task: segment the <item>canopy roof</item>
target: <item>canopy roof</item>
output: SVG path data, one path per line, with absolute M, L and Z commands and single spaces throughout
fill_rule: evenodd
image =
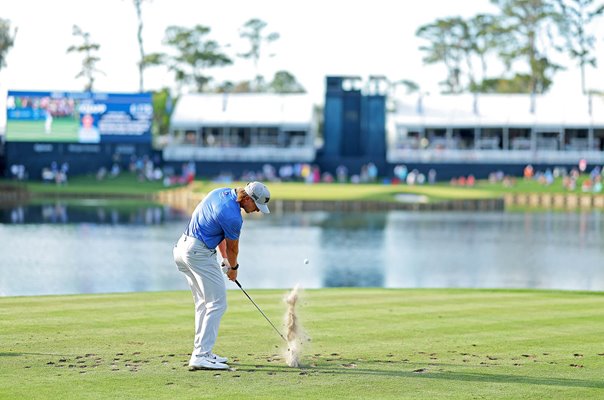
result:
M 230 94 L 186 94 L 181 96 L 177 103 L 171 118 L 171 129 L 194 129 L 204 126 L 301 126 L 306 127 L 311 125 L 313 116 L 313 104 L 310 97 L 306 94 L 277 94 L 255 93 L 234 93 Z
M 530 94 L 480 94 L 475 96 L 471 94 L 461 95 L 435 95 L 416 96 L 410 95 L 396 99 L 396 111 L 393 116 L 395 124 L 413 127 L 418 126 L 469 127 L 498 127 L 502 126 L 519 127 L 550 126 L 573 127 L 582 127 L 593 126 L 604 127 L 604 97 L 594 95 L 590 97 L 582 95 L 560 97 L 549 95 L 537 95 L 532 99 Z M 531 104 L 533 100 L 533 112 Z M 591 115 L 589 111 L 591 106 Z

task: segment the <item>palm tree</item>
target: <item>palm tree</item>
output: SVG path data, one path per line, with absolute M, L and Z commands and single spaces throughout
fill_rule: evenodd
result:
M 281 70 L 276 72 L 272 81 L 269 86 L 272 91 L 276 93 L 304 93 L 306 92 L 304 88 L 289 71 Z
M 147 65 L 145 61 L 145 56 L 142 33 L 143 29 L 142 8 L 142 3 L 146 0 L 132 0 L 136 10 L 138 26 L 137 24 L 137 38 L 139 49 L 139 53 L 140 59 L 138 63 L 139 77 L 139 91 L 142 92 L 144 91 L 144 70 Z
M 262 43 L 270 43 L 278 40 L 280 36 L 278 33 L 274 32 L 264 35 L 262 31 L 266 28 L 267 23 L 259 19 L 254 18 L 246 22 L 240 33 L 240 37 L 248 39 L 250 43 L 250 49 L 248 52 L 238 55 L 245 59 L 253 59 L 255 79 L 258 79 L 259 74 L 258 65 L 261 54 Z
M 6 60 L 6 56 L 11 47 L 13 47 L 16 37 L 17 32 L 17 28 L 14 29 L 12 35 L 11 32 L 10 20 L 0 18 L 0 70 L 7 65 Z
M 73 35 L 82 39 L 82 44 L 78 45 L 72 45 L 67 49 L 67 53 L 76 52 L 85 54 L 82 63 L 82 70 L 76 75 L 76 79 L 84 76 L 87 80 L 84 90 L 87 91 L 92 91 L 95 79 L 95 74 L 100 73 L 105 74 L 96 68 L 96 63 L 101 59 L 93 54 L 100 49 L 100 45 L 91 41 L 89 32 L 84 32 L 79 26 L 75 25 L 73 27 Z
M 222 52 L 221 47 L 218 42 L 205 38 L 210 32 L 210 28 L 202 25 L 197 25 L 191 29 L 177 26 L 171 26 L 167 28 L 163 43 L 174 48 L 177 54 L 173 56 L 162 54 L 151 54 L 145 57 L 149 64 L 157 65 L 164 62 L 175 75 L 175 79 L 179 86 L 188 85 L 193 85 L 199 93 L 205 91 L 212 78 L 206 74 L 206 69 L 224 66 L 232 64 L 232 60 Z
M 461 80 L 462 70 L 462 61 L 466 58 L 467 52 L 467 27 L 464 21 L 458 17 L 439 19 L 433 23 L 421 26 L 416 32 L 416 36 L 426 40 L 430 43 L 419 47 L 425 54 L 423 61 L 427 64 L 435 64 L 440 63 L 444 64 L 447 69 L 447 76 L 446 80 L 440 83 L 445 87 L 445 92 L 452 93 L 460 93 L 463 88 Z
M 512 62 L 518 59 L 523 59 L 529 68 L 529 78 L 527 92 L 534 94 L 546 92 L 552 82 L 549 75 L 561 68 L 550 60 L 547 54 L 550 49 L 554 48 L 549 37 L 549 31 L 556 22 L 557 16 L 550 0 L 491 0 L 492 3 L 499 7 L 501 11 L 500 20 L 501 25 L 500 46 L 500 54 L 507 66 L 511 67 Z
M 560 11 L 559 25 L 562 33 L 566 41 L 565 49 L 571 58 L 576 59 L 580 68 L 581 76 L 581 87 L 582 93 L 586 93 L 586 84 L 585 69 L 587 65 L 597 67 L 596 58 L 593 53 L 595 48 L 595 43 L 596 39 L 593 33 L 588 31 L 589 26 L 599 17 L 604 13 L 604 4 L 594 4 L 594 0 L 556 0 L 556 4 Z

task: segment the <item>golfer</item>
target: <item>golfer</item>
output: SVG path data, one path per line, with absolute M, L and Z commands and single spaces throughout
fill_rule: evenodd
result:
M 270 198 L 270 193 L 267 187 L 259 182 L 250 182 L 243 188 L 221 188 L 211 191 L 195 209 L 185 231 L 174 248 L 173 253 L 178 270 L 184 273 L 193 295 L 195 307 L 195 331 L 194 346 L 189 365 L 193 369 L 229 369 L 227 358 L 216 355 L 212 351 L 217 338 L 220 321 L 227 307 L 225 282 L 222 272 L 233 282 L 237 279 L 238 267 L 239 239 L 243 222 L 241 208 L 247 213 L 260 211 L 266 214 L 270 212 L 267 205 Z M 222 257 L 222 264 L 217 260 L 217 249 Z

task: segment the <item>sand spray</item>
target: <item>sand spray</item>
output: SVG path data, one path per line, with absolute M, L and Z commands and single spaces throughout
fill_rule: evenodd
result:
M 304 343 L 309 341 L 309 337 L 303 329 L 298 315 L 296 310 L 296 306 L 300 297 L 301 290 L 297 284 L 292 291 L 285 296 L 284 300 L 287 305 L 287 310 L 285 315 L 286 337 L 288 345 L 285 356 L 287 365 L 291 367 L 298 367 L 300 366 Z

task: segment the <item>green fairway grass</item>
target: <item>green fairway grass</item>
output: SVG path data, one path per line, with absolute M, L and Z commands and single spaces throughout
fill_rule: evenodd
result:
M 45 132 L 45 120 L 8 120 L 6 129 L 7 141 L 33 141 L 38 142 L 42 141 L 55 142 L 79 142 L 78 132 L 80 125 L 78 120 L 72 117 L 65 118 L 54 118 L 50 134 Z
M 409 194 L 424 195 L 432 202 L 451 200 L 482 199 L 493 199 L 500 198 L 509 193 L 551 193 L 572 193 L 564 189 L 561 177 L 549 186 L 543 185 L 533 180 L 518 179 L 515 185 L 511 187 L 506 187 L 500 183 L 490 183 L 485 180 L 477 181 L 476 185 L 472 187 L 453 186 L 448 183 L 439 183 L 432 185 L 409 185 L 399 184 L 395 185 L 375 183 L 371 184 L 327 184 L 323 183 L 309 184 L 297 182 L 267 183 L 273 199 L 290 200 L 364 201 L 382 201 L 391 202 L 396 201 L 396 194 Z M 201 181 L 195 181 L 193 190 L 204 193 L 218 187 L 225 186 L 224 183 Z M 585 175 L 578 179 L 577 190 L 573 193 L 580 193 L 581 183 L 589 177 Z M 234 182 L 226 186 L 244 186 L 246 182 Z
M 570 193 L 582 194 L 581 186 L 585 180 L 589 179 L 589 175 L 585 174 L 578 177 L 575 191 L 570 191 L 564 188 L 562 178 L 556 178 L 551 185 L 546 185 L 530 179 L 517 178 L 515 182 L 512 186 L 505 186 L 501 183 L 491 183 L 486 180 L 480 180 L 476 182 L 475 189 L 482 190 L 487 190 L 496 195 L 502 195 L 510 193 L 526 194 L 529 193 L 545 193 L 549 194 Z
M 303 291 L 299 309 L 300 319 L 312 341 L 306 343 L 301 369 L 285 366 L 282 341 L 240 290 L 228 290 L 229 308 L 224 316 L 215 352 L 230 358 L 231 371 L 188 371 L 187 364 L 193 336 L 193 301 L 188 291 L 121 294 L 0 298 L 0 399 L 294 399 L 604 399 L 604 338 L 604 293 L 514 290 L 400 289 L 323 289 Z M 249 294 L 279 328 L 286 310 L 283 300 L 286 290 L 249 290 Z
M 500 183 L 490 183 L 486 181 L 478 181 L 474 187 L 453 186 L 448 183 L 439 183 L 432 185 L 398 185 L 377 183 L 367 184 L 338 183 L 328 184 L 324 183 L 310 184 L 299 182 L 267 182 L 273 200 L 332 201 L 374 201 L 395 202 L 398 194 L 424 195 L 430 202 L 456 200 L 489 199 L 498 199 L 509 193 L 527 194 L 532 193 L 566 194 L 570 193 L 581 194 L 581 183 L 588 177 L 585 175 L 578 179 L 577 190 L 570 192 L 563 188 L 562 180 L 558 179 L 549 187 L 532 180 L 518 179 L 513 187 L 506 187 Z M 158 181 L 153 182 L 141 181 L 132 173 L 124 173 L 116 178 L 109 178 L 99 181 L 92 175 L 71 177 L 67 184 L 58 186 L 52 183 L 28 182 L 22 185 L 37 198 L 47 195 L 68 197 L 73 196 L 151 196 L 159 191 L 174 189 L 164 187 L 162 182 Z M 232 182 L 228 183 L 198 180 L 189 185 L 192 192 L 204 194 L 215 188 L 226 186 L 230 187 L 245 186 L 246 182 Z M 10 181 L 5 180 L 0 182 L 15 184 Z
M 403 193 L 426 195 L 430 200 L 481 199 L 501 197 L 487 190 L 453 187 L 444 184 L 416 186 L 381 184 L 327 184 L 323 183 L 311 184 L 296 182 L 286 182 L 280 183 L 266 182 L 271 192 L 271 198 L 283 200 L 312 200 L 335 201 L 383 201 L 390 202 L 395 201 L 395 195 Z M 214 182 L 196 181 L 194 185 L 195 191 L 204 193 L 218 187 L 228 186 L 232 187 L 239 186 L 245 186 L 246 182 L 234 182 L 228 185 Z
M 69 178 L 68 183 L 61 185 L 57 185 L 53 183 L 33 182 L 27 182 L 25 185 L 28 191 L 38 197 L 45 194 L 52 195 L 70 195 L 83 194 L 91 196 L 98 195 L 109 195 L 138 196 L 151 195 L 159 191 L 166 189 L 161 181 L 140 181 L 134 173 L 123 173 L 114 178 L 106 178 L 102 180 L 97 180 L 95 176 L 91 175 L 77 176 Z

